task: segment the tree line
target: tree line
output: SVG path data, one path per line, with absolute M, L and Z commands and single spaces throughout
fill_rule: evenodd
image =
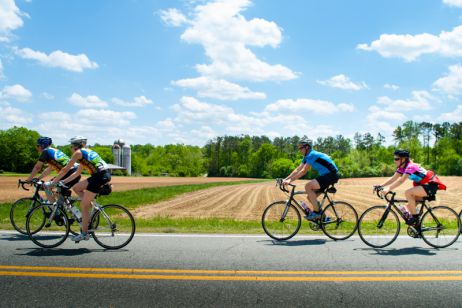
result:
M 302 136 L 268 138 L 267 136 L 220 136 L 210 140 L 202 147 L 179 144 L 156 146 L 151 144 L 139 145 L 132 145 L 132 174 L 146 176 L 168 175 L 173 176 L 212 176 L 266 178 L 285 177 L 300 163 L 302 158 L 297 147 L 298 142 Z M 427 122 L 418 122 L 408 121 L 395 128 L 391 145 L 381 134 L 357 133 L 351 139 L 341 135 L 313 139 L 313 148 L 331 156 L 339 168 L 342 177 L 356 177 L 389 176 L 395 171 L 391 156 L 396 148 L 410 149 L 413 160 L 427 168 L 434 170 L 441 175 L 462 175 L 462 122 L 434 124 Z M 34 144 L 39 136 L 38 132 L 22 127 L 14 127 L 6 130 L 0 130 L 0 171 L 17 172 L 29 172 L 39 157 Z M 98 152 L 106 162 L 113 163 L 111 145 L 94 144 L 91 148 Z M 70 156 L 70 146 L 57 146 Z M 306 177 L 316 176 L 311 170 Z

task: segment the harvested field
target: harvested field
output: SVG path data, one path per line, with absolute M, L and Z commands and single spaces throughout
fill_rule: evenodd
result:
M 235 186 L 218 187 L 186 194 L 172 200 L 141 207 L 134 210 L 136 218 L 147 218 L 155 216 L 170 217 L 184 217 L 205 218 L 209 217 L 224 218 L 233 218 L 241 220 L 251 220 L 260 219 L 264 208 L 270 203 L 276 200 L 285 200 L 285 196 L 275 185 L 273 181 L 268 183 L 246 184 Z M 385 204 L 383 200 L 378 199 L 376 195 L 372 194 L 372 185 L 382 183 L 385 178 L 358 178 L 356 179 L 342 179 L 337 185 L 338 191 L 334 198 L 349 202 L 357 209 L 359 214 L 372 205 Z M 442 204 L 450 206 L 459 212 L 462 208 L 462 177 L 441 177 L 442 181 L 449 187 L 447 191 L 439 191 L 437 199 L 433 204 Z M 408 181 L 397 190 L 399 198 L 404 198 L 404 190 L 410 187 L 412 182 Z M 301 190 L 306 181 L 298 181 Z M 297 199 L 302 197 L 298 195 Z
M 235 178 L 222 178 L 218 177 L 214 178 L 200 177 L 127 177 L 113 177 L 111 182 L 113 186 L 114 191 L 119 191 L 130 190 L 153 187 L 196 184 L 222 182 L 230 182 L 250 180 L 253 179 Z M 27 197 L 32 195 L 33 191 L 25 191 L 17 187 L 19 177 L 4 176 L 6 177 L 0 177 L 0 202 L 11 202 L 23 197 Z M 22 179 L 26 179 L 25 175 Z

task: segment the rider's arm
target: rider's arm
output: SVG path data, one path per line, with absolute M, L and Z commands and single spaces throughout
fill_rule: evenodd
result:
M 392 184 L 390 183 L 393 183 L 401 177 L 401 174 L 397 172 L 395 172 L 395 174 L 384 183 L 379 186 L 383 186 L 382 187 Z
M 71 175 L 64 180 L 62 181 L 66 184 L 70 182 L 76 178 L 81 174 L 82 170 L 82 165 L 79 165 L 76 171 Z
M 47 176 L 51 173 L 52 169 L 51 165 L 50 167 L 49 165 L 41 174 L 38 178 L 40 180 Z
M 294 181 L 300 178 L 306 174 L 310 167 L 308 164 L 304 164 L 302 163 L 285 179 L 287 180 Z
M 402 174 L 398 181 L 397 181 L 394 183 L 390 185 L 389 190 L 393 190 L 398 187 L 407 180 L 410 175 L 408 174 Z
M 25 180 L 27 181 L 28 181 L 28 182 L 32 180 L 37 173 L 41 170 L 44 163 L 40 161 L 38 161 L 33 168 L 31 172 L 29 177 Z
M 74 152 L 74 153 L 71 158 L 67 165 L 62 169 L 61 170 L 57 176 L 53 179 L 52 183 L 55 184 L 65 176 L 68 172 L 74 165 L 82 156 L 82 154 L 79 149 L 78 151 Z

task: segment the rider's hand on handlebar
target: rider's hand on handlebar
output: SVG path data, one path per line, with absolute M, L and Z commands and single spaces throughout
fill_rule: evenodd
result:
M 284 179 L 282 182 L 283 185 L 285 186 L 291 184 L 292 180 L 290 179 Z
M 386 186 L 382 189 L 381 193 L 383 196 L 387 195 L 390 191 L 390 187 L 388 186 Z

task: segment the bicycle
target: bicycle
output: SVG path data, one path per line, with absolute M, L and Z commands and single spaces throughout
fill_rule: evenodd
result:
M 267 206 L 262 215 L 262 226 L 266 234 L 277 241 L 288 240 L 297 234 L 301 226 L 301 217 L 300 212 L 305 213 L 303 208 L 293 196 L 307 193 L 304 191 L 295 191 L 296 185 L 287 184 L 293 188 L 289 191 L 282 183 L 283 179 L 276 179 L 276 184 L 289 198 L 285 201 L 276 201 Z M 358 223 L 358 214 L 352 205 L 342 201 L 335 201 L 328 195 L 337 193 L 334 185 L 331 185 L 325 189 L 318 192 L 324 195 L 320 204 L 321 214 L 321 218 L 314 221 L 309 221 L 310 228 L 314 231 L 322 230 L 325 235 L 334 240 L 343 240 L 347 239 L 355 233 Z M 324 209 L 323 208 L 325 202 L 328 202 Z
M 26 224 L 27 233 L 30 239 L 37 245 L 44 248 L 53 248 L 59 246 L 67 239 L 70 229 L 70 219 L 65 212 L 70 212 L 72 219 L 78 223 L 81 230 L 82 222 L 80 213 L 69 201 L 70 194 L 62 193 L 67 190 L 65 184 L 57 183 L 58 201 L 53 204 L 51 208 L 51 212 L 47 211 L 48 204 L 40 204 L 33 208 L 27 217 Z M 104 194 L 103 191 L 108 188 L 104 186 L 92 203 L 93 207 L 91 212 L 88 232 L 93 238 L 97 244 L 107 249 L 119 249 L 129 244 L 134 236 L 136 227 L 134 219 L 130 211 L 121 205 L 111 204 L 103 206 L 96 201 L 97 197 Z
M 52 205 L 49 201 L 43 198 L 42 197 L 39 192 L 43 191 L 47 194 L 52 194 L 53 192 L 48 189 L 43 187 L 43 181 L 33 178 L 31 182 L 19 180 L 18 181 L 18 187 L 23 187 L 21 188 L 29 192 L 29 189 L 24 186 L 27 184 L 34 186 L 35 190 L 32 197 L 28 197 L 22 198 L 14 202 L 10 210 L 10 221 L 15 230 L 22 234 L 27 235 L 26 227 L 26 223 L 27 217 L 33 209 L 37 206 L 41 204 L 46 205 L 46 207 L 43 207 L 44 213 L 44 217 L 50 213 Z M 79 230 L 76 231 L 72 228 L 74 220 L 68 217 L 70 222 L 71 227 L 70 232 L 75 235 L 79 234 Z M 75 206 L 79 200 L 71 197 L 67 199 L 71 204 Z
M 382 248 L 387 246 L 394 242 L 398 236 L 401 228 L 400 221 L 396 212 L 406 221 L 406 215 L 397 207 L 396 203 L 407 203 L 407 200 L 395 200 L 396 192 L 390 192 L 383 197 L 380 193 L 384 188 L 380 186 L 375 186 L 374 191 L 379 198 L 386 200 L 388 204 L 384 206 L 382 205 L 374 206 L 366 210 L 360 217 L 358 232 L 361 239 L 365 244 L 375 248 Z M 417 225 L 409 225 L 407 231 L 408 235 L 414 238 L 422 238 L 429 245 L 435 248 L 443 248 L 452 245 L 459 237 L 461 225 L 458 214 L 452 209 L 446 206 L 440 206 L 432 207 L 427 204 L 426 201 L 430 202 L 435 200 L 435 196 L 422 198 L 424 199 L 417 203 L 421 205 L 418 211 L 419 219 Z

